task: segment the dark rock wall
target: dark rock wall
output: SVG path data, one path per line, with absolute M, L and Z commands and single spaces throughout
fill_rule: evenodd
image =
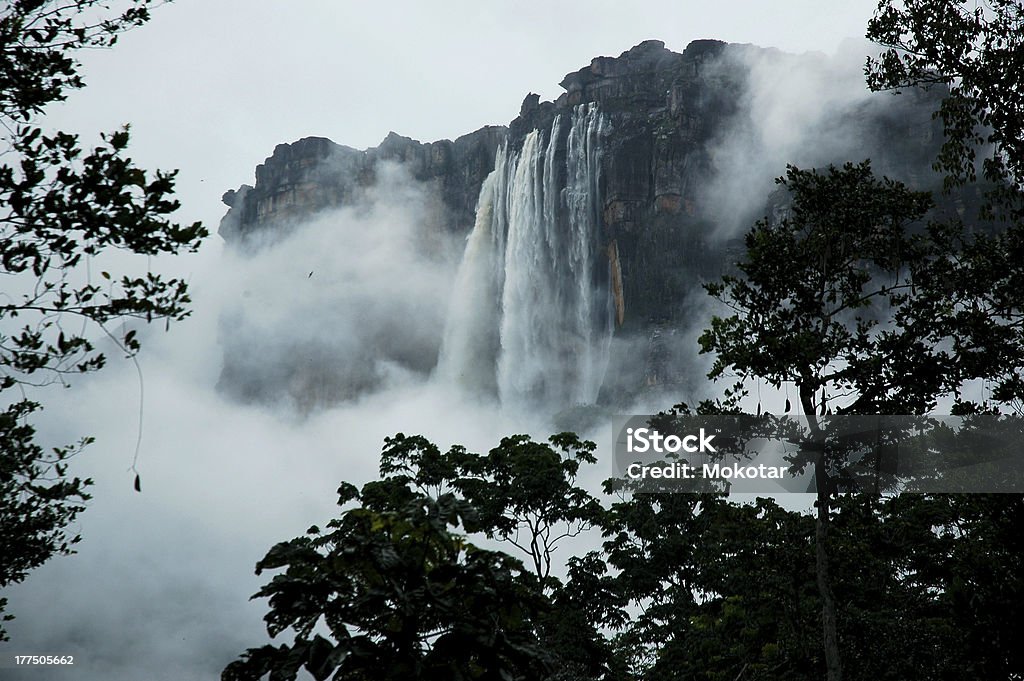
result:
M 555 115 L 567 115 L 580 103 L 597 102 L 608 123 L 602 162 L 602 250 L 608 257 L 598 264 L 613 291 L 617 334 L 660 339 L 685 325 L 700 283 L 720 276 L 738 253 L 739 229 L 722 227 L 721 196 L 712 202 L 706 189 L 724 170 L 714 154 L 733 128 L 759 113 L 750 110 L 751 62 L 781 52 L 702 39 L 676 54 L 654 40 L 643 42 L 615 58 L 601 57 L 561 80 L 565 92 L 553 102 L 541 102 L 535 93 L 525 97 L 519 115 L 506 127 L 487 127 L 457 139 L 424 144 L 392 133 L 375 149 L 359 151 L 316 137 L 280 146 L 256 171 L 257 184 L 224 194 L 230 209 L 219 230 L 228 243 L 244 243 L 250 235 L 276 230 L 324 208 L 350 204 L 372 183 L 380 161 L 400 162 L 415 179 L 426 184 L 445 206 L 440 227 L 457 233 L 470 231 L 481 182 L 493 168 L 496 150 L 505 139 L 514 152 L 532 129 L 549 130 Z M 876 169 L 919 188 L 933 188 L 937 180 L 929 168 L 941 141 L 941 127 L 930 117 L 942 93 L 912 93 L 901 96 L 860 101 L 831 113 L 830 129 L 845 129 L 857 143 L 854 157 L 817 160 L 841 162 L 872 157 Z M 757 208 L 739 221 L 745 225 L 775 210 L 779 197 L 763 191 L 764 197 L 738 196 Z M 673 383 L 671 363 L 659 349 L 656 371 L 647 370 L 638 382 Z M 825 57 L 781 55 L 788 60 L 813 60 Z M 771 172 L 781 176 L 784 166 Z
M 309 137 L 290 144 L 278 145 L 271 156 L 256 168 L 256 187 L 245 185 L 224 195 L 223 200 L 230 208 L 221 222 L 219 233 L 230 245 L 241 245 L 257 236 L 285 229 L 322 210 L 355 204 L 374 182 L 380 162 L 397 162 L 417 181 L 425 184 L 446 209 L 437 227 L 454 231 L 468 231 L 472 226 L 480 185 L 494 166 L 495 154 L 507 131 L 503 126 L 488 126 L 457 139 L 423 143 L 390 132 L 378 147 L 361 151 L 337 144 L 325 138 Z
M 519 116 L 509 126 L 512 147 L 530 130 L 549 126 L 554 116 L 584 102 L 597 102 L 611 122 L 603 164 L 604 238 L 607 252 L 618 256 L 612 266 L 621 273 L 622 305 L 616 311 L 624 330 L 649 329 L 662 322 L 682 320 L 690 308 L 688 296 L 701 282 L 721 276 L 736 235 L 722 235 L 721 208 L 712 204 L 705 190 L 723 168 L 717 167 L 713 152 L 729 129 L 751 113 L 744 108 L 750 77 L 748 62 L 775 51 L 711 40 L 694 41 L 680 54 L 666 49 L 661 41 L 645 41 L 616 58 L 600 57 L 560 82 L 566 92 L 553 102 L 539 102 L 535 94 L 526 97 Z M 876 169 L 920 187 L 936 184 L 929 167 L 941 139 L 941 130 L 929 115 L 937 104 L 937 96 L 912 93 L 899 98 L 885 98 L 836 111 L 831 127 L 841 128 L 860 141 L 854 157 L 827 159 L 837 162 L 873 157 Z M 771 210 L 771 196 L 764 194 L 756 212 L 744 217 L 747 225 Z M 784 165 L 773 172 L 784 174 Z

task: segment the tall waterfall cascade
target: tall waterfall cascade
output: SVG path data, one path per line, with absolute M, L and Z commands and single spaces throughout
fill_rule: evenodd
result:
M 601 206 L 600 187 L 601 141 L 606 123 L 594 103 L 576 106 L 569 121 L 557 115 L 548 131 L 532 130 L 516 153 L 505 145 L 497 154 L 495 168 L 482 185 L 475 221 L 457 277 L 439 359 L 438 374 L 465 387 L 497 394 L 503 404 L 555 407 L 596 402 L 607 366 L 613 319 L 607 260 L 600 253 Z

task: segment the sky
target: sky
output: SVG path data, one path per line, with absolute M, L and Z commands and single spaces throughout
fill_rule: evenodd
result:
M 412 427 L 446 446 L 458 441 L 479 449 L 495 445 L 495 434 L 542 428 L 527 416 L 498 413 L 473 402 L 442 401 L 426 386 L 398 375 L 395 388 L 307 418 L 282 410 L 227 404 L 214 389 L 220 364 L 221 312 L 245 292 L 259 289 L 261 299 L 289 306 L 295 294 L 265 286 L 289 264 L 271 259 L 240 262 L 213 235 L 199 254 L 174 260 L 172 270 L 191 282 L 195 313 L 188 321 L 143 337 L 144 435 L 139 463 L 144 493 L 131 490 L 131 465 L 137 431 L 140 385 L 134 366 L 121 360 L 67 390 L 49 392 L 41 435 L 58 443 L 93 434 L 98 442 L 78 458 L 75 472 L 95 478 L 94 499 L 76 527 L 85 536 L 78 555 L 52 560 L 10 593 L 12 643 L 0 644 L 0 652 L 15 654 L 76 654 L 76 668 L 55 671 L 0 669 L 0 679 L 210 680 L 245 647 L 264 644 L 263 603 L 247 601 L 262 581 L 252 574 L 254 564 L 270 546 L 332 516 L 338 481 L 371 478 L 383 435 Z M 615 56 L 646 39 L 658 39 L 679 52 L 693 39 L 712 38 L 803 52 L 834 53 L 845 39 L 860 39 L 875 3 L 839 1 L 653 2 L 374 2 L 235 0 L 180 0 L 157 8 L 150 23 L 123 36 L 115 48 L 81 55 L 87 87 L 50 112 L 46 125 L 82 134 L 85 139 L 131 122 L 131 156 L 145 168 L 179 169 L 180 221 L 202 220 L 214 231 L 226 208 L 219 200 L 223 192 L 254 181 L 254 169 L 279 144 L 315 134 L 358 149 L 376 145 L 391 131 L 423 141 L 457 137 L 486 125 L 509 123 L 530 91 L 554 100 L 564 74 L 586 66 L 595 56 Z M 305 295 L 309 319 L 347 294 L 343 275 L 364 272 L 363 254 L 348 253 L 337 235 L 398 222 L 414 200 L 380 213 L 333 215 L 331 230 L 310 230 L 307 242 L 291 245 L 330 260 L 315 267 L 342 273 Z

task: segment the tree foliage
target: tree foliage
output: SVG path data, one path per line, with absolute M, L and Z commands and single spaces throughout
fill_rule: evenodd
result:
M 830 401 L 839 413 L 920 413 L 930 408 L 937 397 L 960 383 L 954 360 L 939 346 L 941 327 L 917 314 L 916 298 L 929 293 L 918 289 L 917 275 L 937 257 L 929 239 L 911 234 L 910 227 L 921 220 L 931 206 L 931 198 L 886 178 L 876 179 L 866 162 L 818 172 L 791 167 L 778 182 L 789 190 L 791 202 L 781 221 L 762 220 L 745 236 L 746 254 L 737 266 L 739 271 L 705 287 L 734 312 L 729 317 L 713 317 L 709 328 L 700 338 L 702 352 L 716 353 L 711 379 L 733 370 L 742 379 L 757 378 L 777 387 L 790 380 L 797 390 L 812 441 L 823 441 L 817 417 L 830 411 Z M 843 678 L 828 542 L 830 513 L 841 452 L 813 446 L 798 466 L 812 463 L 817 490 L 816 561 L 827 674 L 830 681 Z
M 30 417 L 42 408 L 32 391 L 50 384 L 67 385 L 71 376 L 102 369 L 107 357 L 97 342 L 109 340 L 130 357 L 141 348 L 136 329 L 114 325 L 134 318 L 143 322 L 180 320 L 188 315 L 189 297 L 185 281 L 152 273 L 125 275 L 91 269 L 92 260 L 116 250 L 146 256 L 195 250 L 207 232 L 201 224 L 179 225 L 168 218 L 179 206 L 173 196 L 175 172 L 146 172 L 125 156 L 129 140 L 128 126 L 101 136 L 100 144 L 87 149 L 74 133 L 44 131 L 37 119 L 49 104 L 67 99 L 68 92 L 85 86 L 74 55 L 79 49 L 112 47 L 120 34 L 149 20 L 152 0 L 135 0 L 116 13 L 97 0 L 55 3 L 38 0 L 14 0 L 0 14 L 0 120 L 6 130 L 4 162 L 0 167 L 0 267 L 6 283 L 0 306 L 0 389 L 4 410 L 0 415 L 0 528 L 5 550 L 0 553 L 0 588 L 17 581 L 54 554 L 67 553 L 78 539 L 64 530 L 82 509 L 90 481 L 68 476 L 68 459 L 90 441 L 89 437 L 72 446 L 47 448 L 37 441 Z
M 529 573 L 510 556 L 477 548 L 453 532 L 471 511 L 451 494 L 436 500 L 422 497 L 393 510 L 379 511 L 363 506 L 348 510 L 328 524 L 326 533 L 313 528 L 308 536 L 276 545 L 258 565 L 256 570 L 287 568 L 256 594 L 269 599 L 268 631 L 272 637 L 291 627 L 296 633 L 292 645 L 253 649 L 224 672 L 225 680 L 259 678 L 270 672 L 273 678 L 294 679 L 302 666 L 320 681 L 330 677 L 352 679 L 482 679 L 537 678 L 546 667 L 544 651 L 537 646 L 533 629 L 544 605 Z M 362 497 L 343 485 L 341 502 Z M 330 639 L 313 632 L 322 617 Z
M 291 633 L 289 642 L 252 648 L 224 671 L 225 681 L 297 678 L 304 669 L 318 679 L 498 679 L 629 681 L 779 681 L 820 681 L 826 665 L 821 636 L 822 598 L 817 580 L 815 518 L 766 498 L 740 504 L 721 494 L 644 493 L 604 500 L 593 520 L 604 539 L 588 552 L 555 555 L 559 567 L 542 581 L 516 557 L 480 547 L 491 520 L 449 483 L 457 483 L 452 463 L 467 456 L 488 459 L 455 446 L 444 452 L 423 437 L 398 435 L 386 443 L 381 469 L 392 469 L 397 457 L 406 463 L 357 490 L 346 482 L 338 489 L 342 514 L 325 527 L 273 547 L 256 569 L 275 573 L 254 597 L 268 599 L 267 628 L 272 639 Z M 1021 546 L 1016 528 L 1024 513 L 1018 497 L 1009 505 L 992 497 L 838 495 L 834 500 L 829 546 L 845 677 L 852 680 L 1003 677 L 1022 663 L 1014 642 L 1021 634 Z M 505 439 L 496 450 L 526 442 L 538 448 L 549 446 L 519 437 Z M 520 469 L 510 479 L 528 481 L 531 473 Z
M 575 484 L 581 463 L 595 463 L 593 443 L 582 441 L 573 434 L 565 433 L 551 437 L 551 444 L 536 442 L 525 436 L 507 437 L 485 455 L 473 454 L 457 446 L 442 455 L 436 446 L 420 437 L 397 436 L 388 440 L 382 456 L 381 474 L 409 481 L 422 491 L 432 490 L 436 495 L 446 488 L 458 492 L 475 509 L 481 528 L 489 538 L 497 538 L 512 545 L 526 555 L 538 579 L 544 580 L 550 576 L 552 556 L 562 542 L 588 530 L 600 517 L 600 505 L 594 498 Z
M 946 175 L 947 187 L 957 187 L 982 179 L 988 183 L 989 198 L 982 216 L 997 217 L 1009 223 L 994 233 L 979 233 L 955 250 L 959 256 L 946 262 L 946 288 L 950 306 L 956 306 L 956 326 L 949 332 L 963 362 L 974 365 L 976 374 L 991 382 L 991 398 L 961 405 L 961 411 L 996 411 L 1002 406 L 1021 412 L 1024 393 L 1024 271 L 1021 267 L 1024 230 L 1024 50 L 1024 6 L 1015 0 L 994 0 L 981 4 L 957 0 L 911 0 L 901 3 L 881 1 L 867 28 L 867 37 L 885 48 L 879 56 L 867 60 L 868 87 L 877 90 L 940 85 L 949 89 L 936 115 L 943 120 L 945 139 L 935 167 Z
M 978 150 L 983 150 L 982 177 L 997 185 L 1013 190 L 1017 215 L 1022 208 L 1019 191 L 1024 190 L 1024 8 L 1018 0 L 990 0 L 981 4 L 964 0 L 908 0 L 898 3 L 882 0 L 868 25 L 867 37 L 886 49 L 877 57 L 867 60 L 868 87 L 877 90 L 939 85 L 949 88 L 937 113 L 945 128 L 945 141 L 935 166 L 947 175 L 947 185 L 958 186 L 977 180 Z
M 571 509 L 574 500 L 586 498 L 586 519 L 597 522 L 600 506 L 573 483 L 580 459 L 593 463 L 593 444 L 567 434 L 552 437 L 550 445 L 521 436 L 507 438 L 485 456 L 455 446 L 445 453 L 423 437 L 398 435 L 387 440 L 382 457 L 381 478 L 358 489 L 344 482 L 339 489 L 339 506 L 356 504 L 327 525 L 328 531 L 312 528 L 307 536 L 276 545 L 257 566 L 257 571 L 285 568 L 254 596 L 269 599 L 268 632 L 274 638 L 290 627 L 296 636 L 291 644 L 252 649 L 225 670 L 224 681 L 262 678 L 293 679 L 302 667 L 319 679 L 549 679 L 599 678 L 605 673 L 609 647 L 586 615 L 590 596 L 550 575 L 551 552 L 556 548 L 551 529 L 566 521 L 571 525 L 583 511 Z M 531 571 L 518 558 L 474 545 L 465 534 L 506 541 L 532 559 Z M 524 455 L 537 461 L 545 483 L 525 463 Z M 324 624 L 330 638 L 311 634 Z
M 761 220 L 745 237 L 746 252 L 736 274 L 705 286 L 735 313 L 727 317 L 714 317 L 700 340 L 702 351 L 716 353 L 711 379 L 733 370 L 742 378 L 758 377 L 777 387 L 789 381 L 797 387 L 804 412 L 812 414 L 834 407 L 839 413 L 915 413 L 927 410 L 945 387 L 957 384 L 949 354 L 934 346 L 940 332 L 932 319 L 923 319 L 909 303 L 919 303 L 924 292 L 915 281 L 938 254 L 924 234 L 913 235 L 909 227 L 921 224 L 932 199 L 888 178 L 875 179 L 868 162 L 820 171 L 791 168 L 777 182 L 788 190 L 791 201 L 782 220 Z
M 950 256 L 937 262 L 932 286 L 941 283 L 946 296 L 935 311 L 945 321 L 949 344 L 965 376 L 983 379 L 985 390 L 979 399 L 956 394 L 957 413 L 1024 413 L 1024 251 L 1024 22 L 1024 5 L 1015 0 L 970 3 L 963 0 L 882 0 L 868 25 L 867 37 L 885 48 L 879 56 L 868 59 L 866 70 L 869 88 L 878 90 L 941 85 L 949 90 L 935 116 L 943 121 L 945 140 L 934 167 L 945 174 L 947 190 L 977 181 L 988 183 L 988 199 L 980 217 L 1001 219 L 1002 228 L 944 245 Z M 1008 641 L 1021 639 L 1019 611 L 1024 595 L 1018 567 L 1024 556 L 1018 541 L 1006 531 L 1023 520 L 1020 494 L 909 496 L 891 501 L 897 527 L 917 526 L 908 570 L 939 599 L 960 627 L 958 649 L 962 656 L 945 660 L 944 673 L 953 678 L 1001 676 L 1024 669 L 1017 647 Z

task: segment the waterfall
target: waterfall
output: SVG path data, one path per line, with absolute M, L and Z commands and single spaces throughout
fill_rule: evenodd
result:
M 489 174 L 482 184 L 477 207 L 474 227 L 469 236 L 451 299 L 438 364 L 437 374 L 466 388 L 496 392 L 496 360 L 499 350 L 500 298 L 498 293 L 502 285 L 502 226 L 505 220 L 505 175 L 499 170 L 505 166 L 505 149 L 499 148 L 496 158 L 496 169 Z
M 611 293 L 597 256 L 600 241 L 601 209 L 599 177 L 603 120 L 595 105 L 576 106 L 566 131 L 562 115 L 556 116 L 549 131 L 534 130 L 525 137 L 518 152 L 499 149 L 494 170 L 482 184 L 474 229 L 470 234 L 454 290 L 437 373 L 464 386 L 497 394 L 503 404 L 529 404 L 556 407 L 595 402 L 603 380 L 611 333 Z

